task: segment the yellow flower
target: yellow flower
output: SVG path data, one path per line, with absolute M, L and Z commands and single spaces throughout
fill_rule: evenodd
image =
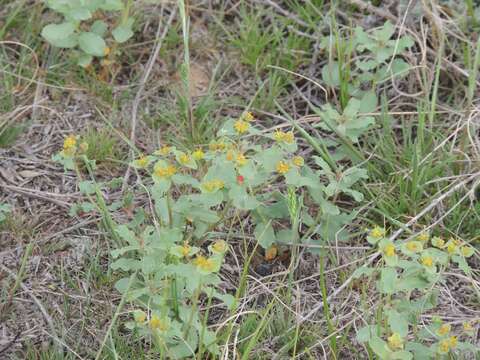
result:
M 293 159 L 294 166 L 295 165 L 299 167 L 303 166 L 304 165 L 304 161 L 303 157 L 299 156 L 295 156 Z
M 104 56 L 108 56 L 111 52 L 111 49 L 109 47 L 105 47 L 103 50 L 104 54 Z
M 412 252 L 418 252 L 422 250 L 422 246 L 421 243 L 414 241 L 410 241 L 406 243 L 406 249 Z
M 157 316 L 155 315 L 154 314 L 150 320 L 149 325 L 152 330 L 157 330 L 164 331 L 168 330 L 169 326 L 168 322 L 161 319 Z
M 393 350 L 403 349 L 403 340 L 399 333 L 394 333 L 389 337 L 387 338 L 389 347 Z
M 384 253 L 386 257 L 391 257 L 395 256 L 395 246 L 392 244 L 387 244 L 384 249 Z
M 175 175 L 176 171 L 177 171 L 176 167 L 170 164 L 171 165 L 168 165 L 166 169 L 167 171 L 167 176 L 170 177 L 174 175 Z
M 243 120 L 248 121 L 246 122 L 250 122 L 255 121 L 255 119 L 252 113 L 250 112 L 246 112 L 243 116 Z
M 369 236 L 370 236 L 376 239 L 383 238 L 385 235 L 385 229 L 378 226 L 376 226 L 370 231 Z
M 423 265 L 427 267 L 432 267 L 433 265 L 433 258 L 430 256 L 425 256 L 421 258 L 421 262 L 422 264 Z
M 443 248 L 444 244 L 445 246 L 445 241 L 439 237 L 433 237 L 431 241 L 433 246 L 437 247 L 438 248 Z
M 276 166 L 276 168 L 277 172 L 283 175 L 287 173 L 290 169 L 290 167 L 287 163 L 283 161 L 279 161 Z
M 226 251 L 227 247 L 227 243 L 223 240 L 218 240 L 212 245 L 212 249 L 216 252 L 219 253 L 223 253 Z
M 215 267 L 213 262 L 212 260 L 200 255 L 199 257 L 198 255 L 194 261 L 194 264 L 201 270 L 208 272 L 212 272 L 213 271 Z
M 136 160 L 135 161 L 135 165 L 136 165 L 140 168 L 144 168 L 148 166 L 148 163 L 149 161 L 147 157 L 143 155 L 142 155 Z
M 225 143 L 221 142 L 214 142 L 209 144 L 209 150 L 212 151 L 222 151 L 224 150 L 226 146 Z
M 179 157 L 179 161 L 182 165 L 186 165 L 190 163 L 191 159 L 189 155 L 184 153 L 182 153 Z
M 275 131 L 273 136 L 276 141 L 279 142 L 283 141 L 284 136 L 285 134 L 284 132 L 280 130 L 277 130 Z
M 285 133 L 283 140 L 284 142 L 288 144 L 292 144 L 294 141 L 294 135 L 292 131 L 288 131 L 290 132 Z
M 455 348 L 456 347 L 458 342 L 457 337 L 458 336 L 451 336 L 449 339 L 449 344 L 451 348 Z
M 242 134 L 248 131 L 250 124 L 247 122 L 240 119 L 240 120 L 235 121 L 234 126 L 234 128 L 238 134 Z
M 158 155 L 165 156 L 169 154 L 171 151 L 171 147 L 166 145 L 155 151 L 155 153 L 153 154 Z
M 75 135 L 70 135 L 64 139 L 63 148 L 65 150 L 69 150 L 76 147 L 77 141 L 77 139 Z
M 202 188 L 206 191 L 209 192 L 213 192 L 217 190 L 222 189 L 224 186 L 224 182 L 221 180 L 215 179 L 210 181 L 206 181 L 202 184 Z
M 203 159 L 205 155 L 203 151 L 200 149 L 196 149 L 198 150 L 194 151 L 192 155 L 195 160 L 201 160 Z
M 134 313 L 134 318 L 135 322 L 140 323 L 140 324 L 145 322 L 147 316 L 145 312 L 141 310 L 136 310 Z
M 437 331 L 437 332 L 439 336 L 443 336 L 447 335 L 450 331 L 451 329 L 451 325 L 447 324 L 442 324 L 438 330 Z
M 236 163 L 238 166 L 242 166 L 246 164 L 248 160 L 247 159 L 244 155 L 240 153 L 236 157 Z
M 450 343 L 448 339 L 443 339 L 445 340 L 440 341 L 438 346 L 441 353 L 448 353 L 450 349 Z
M 276 141 L 279 142 L 283 142 L 288 144 L 292 144 L 294 141 L 294 135 L 292 131 L 290 131 L 286 133 L 280 130 L 276 130 L 273 136 Z
M 224 187 L 224 181 L 218 179 L 214 179 L 216 180 L 213 180 L 214 185 L 219 189 L 223 189 Z
M 176 167 L 170 164 L 166 166 L 159 166 L 154 169 L 154 175 L 161 178 L 168 178 L 172 176 L 176 173 Z
M 449 254 L 453 254 L 455 253 L 457 249 L 457 245 L 453 241 L 449 241 L 447 244 L 447 251 Z
M 423 232 L 418 235 L 417 239 L 422 242 L 427 242 L 429 240 L 429 236 L 430 237 L 428 232 Z

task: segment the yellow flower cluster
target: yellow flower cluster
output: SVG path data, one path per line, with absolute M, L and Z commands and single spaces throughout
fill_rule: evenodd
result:
M 194 265 L 198 267 L 199 269 L 207 272 L 211 272 L 214 271 L 215 266 L 213 261 L 212 260 L 200 255 L 201 256 L 197 256 L 194 261 Z
M 394 333 L 386 340 L 388 340 L 388 344 L 391 349 L 395 351 L 396 350 L 403 349 L 403 340 L 399 333 Z
M 290 166 L 286 162 L 282 160 L 283 161 L 279 161 L 276 166 L 276 171 L 280 174 L 284 175 L 289 172 L 290 168 Z
M 295 140 L 294 135 L 292 131 L 286 132 L 280 131 L 282 130 L 276 130 L 273 136 L 274 136 L 274 139 L 278 142 L 282 142 L 288 144 L 293 144 Z
M 394 245 L 392 244 L 387 244 L 383 250 L 384 253 L 386 257 L 394 257 L 396 253 L 396 250 Z
M 444 354 L 449 352 L 449 351 L 457 346 L 458 341 L 456 336 L 451 336 L 450 338 L 441 340 L 438 345 L 438 349 L 440 353 Z
M 385 229 L 378 226 L 376 226 L 370 231 L 369 236 L 376 239 L 378 239 L 383 238 L 385 235 Z
M 223 240 L 217 240 L 212 246 L 213 251 L 219 253 L 225 253 L 225 252 L 227 249 L 227 243 Z
M 149 325 L 152 330 L 166 331 L 169 329 L 169 325 L 167 321 L 160 319 L 157 315 L 153 315 L 149 322 Z
M 135 161 L 135 165 L 140 168 L 146 168 L 148 166 L 149 162 L 149 158 L 143 155 L 142 155 L 136 160 Z
M 192 157 L 196 160 L 201 160 L 203 159 L 205 155 L 203 151 L 201 150 L 203 149 L 199 149 L 195 150 L 192 154 Z
M 304 161 L 303 157 L 299 156 L 295 156 L 292 161 L 294 165 L 298 167 L 302 167 L 304 165 Z
M 224 183 L 223 181 L 218 179 L 214 179 L 214 180 L 204 182 L 202 185 L 202 188 L 207 192 L 214 192 L 223 188 L 224 187 Z
M 172 149 L 170 146 L 164 145 L 166 146 L 161 147 L 161 148 L 154 152 L 154 155 L 164 156 L 169 155 Z
M 240 119 L 236 121 L 235 120 L 234 127 L 235 131 L 239 134 L 243 134 L 247 132 L 250 127 L 250 125 L 248 122 L 241 119 Z
M 243 114 L 242 118 L 244 121 L 251 122 L 255 121 L 255 119 L 252 113 L 251 112 L 247 112 Z
M 237 153 L 236 159 L 236 163 L 238 166 L 242 166 L 246 164 L 248 160 L 247 159 L 244 154 L 239 153 L 238 155 Z
M 406 246 L 407 250 L 411 251 L 412 252 L 419 252 L 423 250 L 423 248 L 422 244 L 416 241 L 411 241 L 407 242 L 405 246 Z
M 225 150 L 226 149 L 226 145 L 224 142 L 220 141 L 221 142 L 214 142 L 210 144 L 209 145 L 209 150 L 212 151 L 216 152 L 216 151 L 220 152 Z
M 77 137 L 74 135 L 70 135 L 64 139 L 63 147 L 63 151 L 65 155 L 71 156 L 75 154 L 77 147 Z
M 179 156 L 179 163 L 183 165 L 187 165 L 191 162 L 191 158 L 190 155 L 183 153 Z
M 160 178 L 169 178 L 175 174 L 177 170 L 176 167 L 170 164 L 166 166 L 159 166 L 155 167 L 154 171 L 154 175 Z
M 434 262 L 432 257 L 430 256 L 422 256 L 421 261 L 422 265 L 426 266 L 426 267 L 430 268 L 432 267 Z

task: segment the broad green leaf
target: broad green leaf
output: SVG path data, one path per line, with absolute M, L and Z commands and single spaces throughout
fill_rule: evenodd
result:
M 60 24 L 49 24 L 43 28 L 41 34 L 48 42 L 54 46 L 62 48 L 71 48 L 77 45 L 77 38 L 75 34 L 74 35 L 75 28 L 74 24 L 70 22 L 65 22 Z
M 112 32 L 112 34 L 114 38 L 118 43 L 121 43 L 125 42 L 131 38 L 134 34 L 132 30 L 133 21 L 133 19 L 129 19 L 132 20 L 132 21 L 127 21 L 127 22 L 116 27 Z
M 100 20 L 96 20 L 92 25 L 91 28 L 91 32 L 92 32 L 101 37 L 103 37 L 107 31 L 108 27 L 108 26 L 104 21 Z
M 389 360 L 389 356 L 391 352 L 388 347 L 387 343 L 377 336 L 373 335 L 368 341 L 369 345 L 376 355 L 377 355 L 383 360 Z
M 77 64 L 82 67 L 86 68 L 89 64 L 90 65 L 93 59 L 93 57 L 92 56 L 88 54 L 83 53 L 78 57 L 77 62 Z
M 66 18 L 75 21 L 81 21 L 90 19 L 92 17 L 92 13 L 86 8 L 81 6 L 73 8 L 71 10 L 65 13 Z
M 81 32 L 78 37 L 78 43 L 80 48 L 86 53 L 93 56 L 102 57 L 105 55 L 106 44 L 102 37 L 92 32 Z
M 334 61 L 330 62 L 322 68 L 322 79 L 325 84 L 331 87 L 339 87 L 340 85 L 340 68 L 338 63 Z
M 397 288 L 396 284 L 397 282 L 397 273 L 395 269 L 391 267 L 386 267 L 381 270 L 380 277 L 380 279 L 378 283 L 380 291 L 385 294 L 394 294 Z
M 124 6 L 122 0 L 104 0 L 102 5 L 101 3 L 100 7 L 101 9 L 109 11 L 118 11 L 123 10 Z
M 356 336 L 357 340 L 362 343 L 370 340 L 372 336 L 376 336 L 377 332 L 378 326 L 374 325 L 368 325 L 359 329 Z
M 269 223 L 261 223 L 257 224 L 254 231 L 255 237 L 258 242 L 264 249 L 268 248 L 273 244 L 275 243 L 275 235 L 271 222 L 267 222 Z
M 408 323 L 406 320 L 406 314 L 401 314 L 397 312 L 398 311 L 392 309 L 387 311 L 388 322 L 392 332 L 397 333 L 403 338 L 407 337 L 408 331 Z
M 358 268 L 353 272 L 352 277 L 355 279 L 357 279 L 365 275 L 367 277 L 372 275 L 376 270 L 375 268 L 365 267 L 367 266 L 362 266 Z

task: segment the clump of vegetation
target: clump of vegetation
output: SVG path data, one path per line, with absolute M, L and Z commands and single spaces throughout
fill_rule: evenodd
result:
M 129 0 L 125 3 L 120 0 L 92 0 L 84 1 L 76 0 L 72 1 L 68 0 L 49 0 L 45 3 L 50 9 L 56 11 L 64 17 L 64 22 L 46 25 L 42 31 L 43 38 L 55 47 L 64 48 L 73 50 L 73 55 L 76 60 L 77 64 L 83 67 L 89 66 L 94 58 L 106 58 L 108 59 L 115 55 L 117 45 L 125 42 L 132 37 L 134 33 L 132 29 L 134 21 L 130 14 L 133 1 Z M 121 12 L 121 15 L 114 26 L 108 24 L 103 18 L 102 12 Z M 109 46 L 105 40 L 109 31 L 114 42 Z

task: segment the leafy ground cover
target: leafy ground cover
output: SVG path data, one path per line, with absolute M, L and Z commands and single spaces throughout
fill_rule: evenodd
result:
M 392 1 L 254 0 L 228 1 L 0 0 L 0 359 L 477 359 L 480 353 L 479 195 L 478 68 L 480 63 L 479 4 L 473 1 Z

